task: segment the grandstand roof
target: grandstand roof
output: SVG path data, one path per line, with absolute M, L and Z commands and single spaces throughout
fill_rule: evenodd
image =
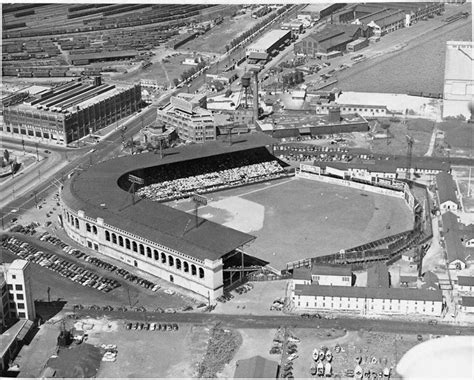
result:
M 131 203 L 129 194 L 118 186 L 118 179 L 129 173 L 156 166 L 175 163 L 233 152 L 243 151 L 271 144 L 275 141 L 266 135 L 256 133 L 235 137 L 232 147 L 218 141 L 167 150 L 165 158 L 158 160 L 156 155 L 152 153 L 123 157 L 103 162 L 81 173 L 75 175 L 65 183 L 62 193 L 63 202 L 74 210 L 82 210 L 90 218 L 103 218 L 105 223 L 201 260 L 207 259 L 216 260 L 235 249 L 255 239 L 253 236 L 201 218 L 196 229 L 193 216 L 160 203 L 143 199 L 134 204 Z

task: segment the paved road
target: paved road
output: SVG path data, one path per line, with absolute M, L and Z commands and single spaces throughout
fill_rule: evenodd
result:
M 39 197 L 58 183 L 51 179 L 62 182 L 67 175 L 78 168 L 85 168 L 92 163 L 99 162 L 106 158 L 121 144 L 122 138 L 120 129 L 119 129 L 99 143 L 94 146 L 95 152 L 91 153 L 91 147 L 83 148 L 79 150 L 82 154 L 57 172 L 47 180 L 45 176 L 42 182 L 33 187 L 25 194 L 4 205 L 0 211 L 0 217 L 2 221 L 2 226 L 6 226 L 12 219 L 34 205 L 35 199 L 30 195 L 34 190 Z M 123 133 L 125 141 L 134 135 L 142 128 L 142 124 L 148 123 L 154 120 L 155 110 L 154 106 L 148 109 L 143 111 L 134 118 L 128 121 L 126 131 Z M 55 151 L 66 152 L 65 148 L 54 148 Z M 42 148 L 53 150 L 51 147 L 38 145 Z M 34 143 L 30 144 L 25 141 L 25 146 L 34 146 Z M 17 143 L 19 140 L 11 140 Z M 14 212 L 11 210 L 19 210 Z
M 98 317 L 105 316 L 126 321 L 172 322 L 202 324 L 220 322 L 227 326 L 235 328 L 276 328 L 280 326 L 288 326 L 302 328 L 338 328 L 353 331 L 357 331 L 362 329 L 370 331 L 410 334 L 457 335 L 474 335 L 474 327 L 463 327 L 440 324 L 432 325 L 422 322 L 414 322 L 395 320 L 379 320 L 355 318 L 319 319 L 307 319 L 292 315 L 259 316 L 234 314 L 196 313 L 195 312 L 179 313 L 140 312 L 132 311 L 123 312 L 117 311 L 96 311 L 83 309 L 75 312 L 79 317 Z

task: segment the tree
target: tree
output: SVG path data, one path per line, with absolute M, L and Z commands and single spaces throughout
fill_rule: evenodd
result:
M 179 82 L 180 81 L 176 78 L 174 78 L 173 81 L 173 83 L 175 87 L 178 86 Z

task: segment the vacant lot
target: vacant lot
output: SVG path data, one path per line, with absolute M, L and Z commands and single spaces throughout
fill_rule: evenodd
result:
M 374 139 L 371 144 L 371 149 L 374 153 L 395 154 L 406 154 L 408 146 L 407 140 L 407 136 L 412 137 L 414 141 L 413 148 L 413 156 L 423 156 L 428 150 L 432 134 L 435 124 L 433 121 L 421 119 L 412 119 L 406 121 L 406 123 L 399 122 L 395 123 L 384 119 L 383 124 L 391 124 L 388 130 L 390 138 L 388 139 Z
M 412 216 L 401 199 L 383 196 L 376 194 L 358 191 L 341 186 L 332 185 L 301 179 L 286 179 L 277 181 L 214 193 L 208 195 L 210 202 L 199 210 L 200 216 L 225 225 L 257 236 L 257 238 L 245 251 L 268 262 L 279 270 L 285 268 L 287 263 L 295 260 L 329 254 L 410 229 L 412 225 Z M 186 211 L 192 211 L 193 207 L 190 201 L 182 201 L 172 205 Z
M 225 52 L 225 46 L 233 39 L 258 23 L 262 19 L 252 19 L 250 12 L 231 18 L 225 18 L 222 24 L 218 25 L 203 35 L 183 45 L 180 49 L 186 49 L 192 52 L 209 52 L 221 54 Z

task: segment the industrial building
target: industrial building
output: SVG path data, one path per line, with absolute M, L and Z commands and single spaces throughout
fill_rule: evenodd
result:
M 297 54 L 302 54 L 314 57 L 321 57 L 332 52 L 342 52 L 346 51 L 347 45 L 354 41 L 361 39 L 364 40 L 371 36 L 371 29 L 365 26 L 351 25 L 338 25 L 328 24 L 322 31 L 315 33 L 309 35 L 301 41 L 294 45 L 294 52 Z
M 86 65 L 95 62 L 102 62 L 123 60 L 132 59 L 136 58 L 139 55 L 137 51 L 133 50 L 124 50 L 120 51 L 109 51 L 96 53 L 78 54 L 71 54 L 69 57 L 71 64 L 75 66 L 82 65 Z
M 446 53 L 444 79 L 444 87 L 443 118 L 450 117 L 457 117 L 461 115 L 468 119 L 472 117 L 469 108 L 469 103 L 473 101 L 474 93 L 474 76 L 473 72 L 474 60 L 474 45 L 472 41 L 448 41 L 446 47 Z
M 206 109 L 207 99 L 206 94 L 195 94 L 181 93 L 171 97 L 170 102 L 157 110 L 157 121 L 162 123 L 175 129 L 181 139 L 192 142 L 201 143 L 216 140 L 216 127 L 214 118 L 212 112 Z
M 255 42 L 247 47 L 246 52 L 246 56 L 249 57 L 251 53 L 261 53 L 271 55 L 277 50 L 285 44 L 289 43 L 291 39 L 292 34 L 292 30 L 279 30 L 275 29 L 269 31 L 263 36 Z
M 442 237 L 444 241 L 444 251 L 445 249 L 449 269 L 454 270 L 461 270 L 466 268 L 469 257 L 466 247 L 463 246 L 462 242 L 463 236 L 463 232 L 459 223 L 456 215 L 449 211 L 442 215 L 442 224 L 443 228 Z
M 280 138 L 306 136 L 356 132 L 367 132 L 369 128 L 367 120 L 361 116 L 354 114 L 342 116 L 339 107 L 334 107 L 330 111 L 328 115 L 318 115 L 313 111 L 300 110 L 296 111 L 289 110 L 282 114 L 274 114 L 269 118 L 264 121 L 257 121 L 257 130 L 261 131 L 275 138 Z
M 89 79 L 69 82 L 40 92 L 27 98 L 23 103 L 6 106 L 2 107 L 4 122 L 0 127 L 0 132 L 6 136 L 17 138 L 33 140 L 47 144 L 66 145 L 95 132 L 139 110 L 141 106 L 141 86 L 137 85 L 119 88 L 114 85 L 102 83 L 100 76 Z
M 351 271 L 347 268 L 347 274 L 340 273 L 340 278 L 346 281 L 338 285 L 326 283 L 322 284 L 313 278 L 311 282 L 303 284 L 298 280 L 293 280 L 293 285 L 291 289 L 291 297 L 293 305 L 299 311 L 332 311 L 353 312 L 364 315 L 396 314 L 405 315 L 417 314 L 435 316 L 440 316 L 443 308 L 443 298 L 441 290 L 434 290 L 403 288 L 389 288 L 389 273 L 385 264 L 377 264 L 367 271 L 367 287 L 351 286 L 351 282 L 347 283 L 347 278 L 350 278 Z M 322 273 L 332 273 L 322 269 Z
M 420 21 L 440 14 L 445 11 L 443 2 L 390 2 L 388 3 L 376 3 L 356 4 L 348 8 L 336 13 L 333 17 L 333 21 L 339 23 L 350 23 L 371 26 L 374 30 L 374 35 L 378 37 L 401 28 L 408 27 Z
M 346 3 L 337 3 L 333 4 L 327 3 L 316 3 L 308 5 L 298 12 L 297 17 L 298 19 L 303 20 L 310 22 L 316 21 L 322 18 L 326 17 L 330 15 L 334 12 L 346 6 Z

